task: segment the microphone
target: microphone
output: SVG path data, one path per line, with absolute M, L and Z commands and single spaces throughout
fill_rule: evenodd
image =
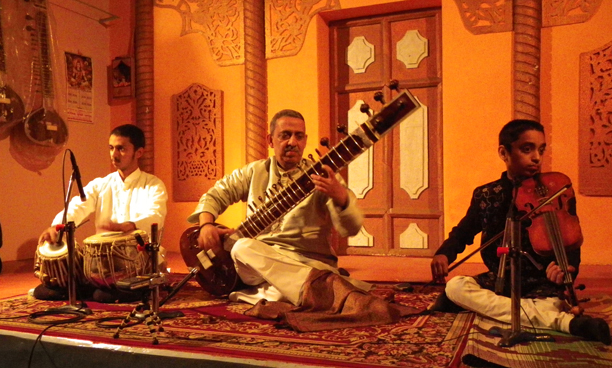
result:
M 86 196 L 83 187 L 81 179 L 81 177 L 79 169 L 77 165 L 75 157 L 72 151 L 70 151 L 70 158 L 73 170 L 74 179 L 76 180 L 78 189 L 80 196 L 81 201 L 85 201 L 86 200 Z

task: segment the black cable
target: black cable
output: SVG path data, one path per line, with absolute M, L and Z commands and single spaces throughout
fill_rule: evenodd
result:
M 28 317 L 28 321 L 32 323 L 38 324 L 55 325 L 69 323 L 73 323 L 82 319 L 86 316 L 84 313 L 77 310 L 75 311 L 69 311 L 57 310 L 49 309 L 51 310 L 40 311 L 32 313 Z M 73 317 L 68 318 L 64 319 L 54 320 L 37 320 L 37 318 L 42 317 L 53 315 L 65 315 L 63 314 L 73 315 Z

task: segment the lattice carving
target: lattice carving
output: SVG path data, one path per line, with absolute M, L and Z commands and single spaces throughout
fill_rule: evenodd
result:
M 202 84 L 193 84 L 180 93 L 172 96 L 173 148 L 173 197 L 175 201 L 198 201 L 201 195 L 223 175 L 223 110 L 222 91 L 209 89 Z
M 586 22 L 588 20 L 597 12 L 602 0 L 543 0 L 542 5 L 543 20 L 542 18 L 543 27 L 548 27 Z
M 455 0 L 462 18 L 465 28 L 474 34 L 480 34 L 512 31 L 512 0 Z
M 581 193 L 585 195 L 612 195 L 612 187 L 610 183 L 612 176 L 612 67 L 612 41 L 600 49 L 581 54 L 580 61 L 580 142 L 579 150 L 580 164 L 579 188 Z
M 181 36 L 193 33 L 200 33 L 206 38 L 212 56 L 216 63 L 222 66 L 244 64 L 244 2 L 240 0 L 156 0 L 155 4 L 157 7 L 174 9 L 180 14 L 182 22 Z
M 513 27 L 513 16 L 512 12 L 513 4 L 513 0 L 455 0 L 462 18 L 465 28 L 474 34 L 480 34 L 512 31 Z M 548 27 L 586 22 L 597 12 L 602 0 L 537 0 L 542 2 L 542 27 Z
M 262 1 L 260 0 L 155 0 L 155 7 L 173 9 L 179 13 L 182 21 L 181 36 L 193 33 L 199 33 L 205 36 L 213 58 L 217 64 L 223 66 L 244 64 L 245 57 L 244 20 L 244 7 L 245 1 Z M 340 8 L 340 0 L 265 0 L 266 59 L 296 55 L 302 48 L 310 21 L 318 12 Z
M 295 55 L 299 52 L 303 45 L 307 29 L 311 19 L 318 13 L 322 11 L 340 8 L 340 0 L 265 0 L 266 8 L 266 56 L 268 59 Z

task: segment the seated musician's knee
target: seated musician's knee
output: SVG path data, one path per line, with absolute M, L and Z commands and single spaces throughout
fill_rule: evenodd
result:
M 238 240 L 233 246 L 230 253 L 232 258 L 235 262 L 243 259 L 254 253 L 256 248 L 262 243 L 256 240 L 247 238 L 242 238 Z
M 468 276 L 456 276 L 447 281 L 446 285 L 445 292 L 447 296 L 451 301 L 455 302 L 458 300 L 458 296 L 465 292 L 466 289 L 471 287 L 475 282 L 473 278 Z

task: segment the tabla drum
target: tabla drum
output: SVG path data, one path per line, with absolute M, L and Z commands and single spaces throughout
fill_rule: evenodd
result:
M 143 251 L 139 251 L 137 247 L 138 243 L 136 239 L 136 233 L 140 236 L 145 243 L 148 243 L 148 237 L 147 233 L 141 230 L 136 230 L 128 233 L 116 232 L 110 232 L 98 234 L 89 237 L 84 240 L 83 257 L 83 269 L 86 279 L 94 286 L 107 289 L 116 288 L 117 281 L 150 273 L 151 269 L 148 252 Z
M 64 243 L 57 244 L 57 243 L 44 242 L 38 246 L 35 256 L 35 263 L 34 272 L 35 276 L 39 278 L 42 284 L 47 287 L 60 287 L 64 288 L 68 287 L 69 282 L 68 259 L 68 245 Z M 79 245 L 75 243 L 74 268 L 75 285 L 83 285 L 87 283 L 83 271 L 83 253 Z

